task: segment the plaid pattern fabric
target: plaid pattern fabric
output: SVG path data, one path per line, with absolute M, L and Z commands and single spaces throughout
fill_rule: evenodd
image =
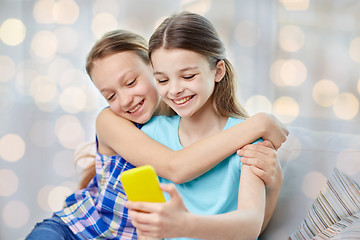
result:
M 360 208 L 360 188 L 358 184 L 350 178 L 335 168 L 330 178 L 327 182 L 326 189 L 320 192 L 319 196 L 316 199 L 306 217 L 299 227 L 289 238 L 291 240 L 325 239 L 332 239 L 339 234 L 348 229 L 351 229 L 356 226 L 357 231 L 347 234 L 360 234 L 359 226 Z M 347 238 L 350 239 L 360 239 L 359 235 L 358 238 Z
M 66 199 L 64 208 L 61 211 L 54 213 L 58 216 L 66 223 L 76 236 L 82 239 L 121 239 L 128 240 L 137 239 L 136 230 L 132 224 L 124 204 L 127 199 L 120 181 L 120 174 L 124 171 L 135 167 L 118 155 L 110 156 L 103 155 L 96 152 L 96 175 L 85 189 L 80 190 L 71 195 Z M 142 127 L 138 124 L 138 128 Z M 96 145 L 98 146 L 97 140 Z

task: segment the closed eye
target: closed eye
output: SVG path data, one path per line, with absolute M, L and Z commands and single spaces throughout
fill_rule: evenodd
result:
M 107 99 L 108 101 L 112 101 L 110 100 L 114 99 L 115 95 L 115 93 L 113 94 L 109 97 Z
M 163 84 L 167 83 L 168 80 L 167 79 L 161 80 L 157 79 L 157 81 L 159 84 Z
M 184 76 L 183 78 L 187 80 L 189 80 L 195 77 L 196 74 L 191 74 L 193 75 Z
M 131 86 L 135 84 L 137 79 L 135 77 L 135 79 L 127 83 L 126 86 Z

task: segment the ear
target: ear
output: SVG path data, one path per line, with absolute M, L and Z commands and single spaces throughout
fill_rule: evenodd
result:
M 215 78 L 215 82 L 220 82 L 223 78 L 225 76 L 226 70 L 225 62 L 223 60 L 219 60 L 217 63 L 215 69 L 216 67 Z

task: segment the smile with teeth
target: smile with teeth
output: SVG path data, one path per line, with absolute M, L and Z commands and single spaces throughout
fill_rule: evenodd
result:
M 185 97 L 181 99 L 175 99 L 177 100 L 173 99 L 172 100 L 175 104 L 179 104 L 177 105 L 183 104 L 187 102 L 191 99 L 192 99 L 193 96 L 189 96 Z
M 128 111 L 128 112 L 133 113 L 135 112 L 143 105 L 144 101 L 143 99 L 142 101 L 133 108 L 129 110 Z

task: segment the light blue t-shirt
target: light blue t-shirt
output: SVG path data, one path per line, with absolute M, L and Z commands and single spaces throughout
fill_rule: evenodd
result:
M 238 205 L 238 194 L 240 175 L 240 170 L 241 166 L 240 157 L 234 153 L 207 172 L 200 176 L 188 182 L 181 184 L 175 184 L 184 201 L 185 205 L 190 212 L 203 215 L 211 215 L 220 214 L 236 210 Z M 155 140 L 174 150 L 179 150 L 183 148 L 180 142 L 178 133 L 180 117 L 177 115 L 171 117 L 161 116 L 154 117 L 147 123 L 143 126 L 142 130 Z M 229 128 L 243 121 L 243 119 L 238 119 L 230 117 L 228 120 L 224 130 Z M 159 177 L 160 182 L 165 183 L 174 183 L 166 179 Z M 221 151 L 221 149 L 213 149 L 213 151 Z M 166 199 L 169 200 L 169 197 L 166 193 Z M 184 238 L 176 238 L 179 239 L 186 239 Z

